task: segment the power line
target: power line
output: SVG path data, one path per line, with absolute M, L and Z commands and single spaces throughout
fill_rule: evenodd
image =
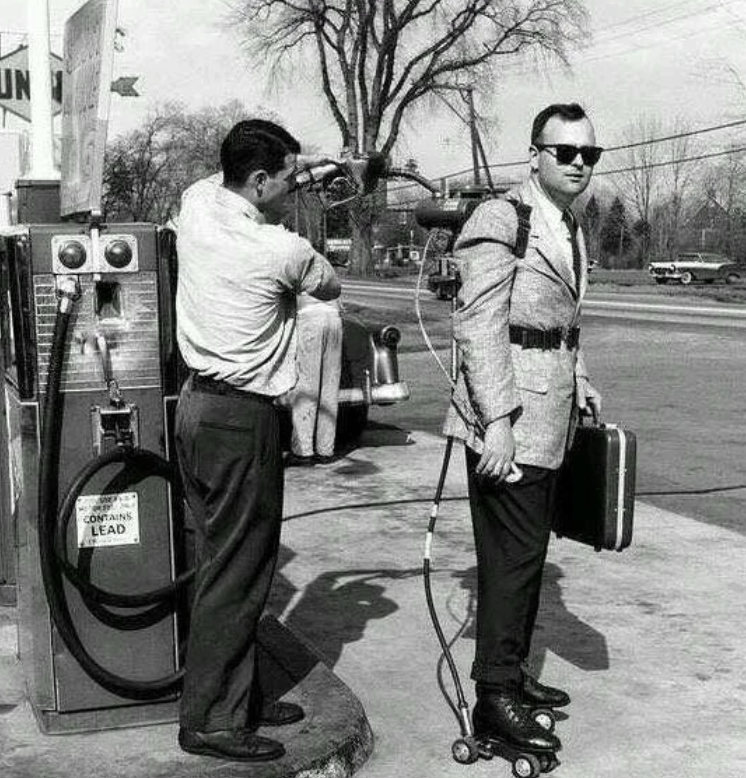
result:
M 610 42 L 653 30 L 657 30 L 669 25 L 710 14 L 710 12 L 722 10 L 728 5 L 732 4 L 733 0 L 726 3 L 715 2 L 703 7 L 697 9 L 684 12 L 678 15 L 653 21 L 647 25 L 638 27 L 625 31 L 620 31 L 616 34 L 613 33 L 613 28 L 606 28 L 612 31 L 610 35 L 604 35 L 603 30 L 597 45 L 605 45 Z
M 742 146 L 734 148 L 698 155 L 642 165 L 632 166 L 605 171 L 601 171 L 594 173 L 594 177 L 604 176 L 644 170 L 697 161 L 746 152 L 746 146 Z M 412 198 L 395 202 L 388 210 L 395 211 L 410 212 L 412 209 L 405 206 L 418 203 L 423 198 Z M 462 172 L 464 173 L 472 172 L 468 169 Z M 452 177 L 459 174 L 449 174 Z M 399 189 L 390 191 L 401 191 Z
M 740 147 L 688 157 L 678 158 L 678 159 L 652 163 L 640 166 L 632 166 L 606 171 L 601 171 L 595 174 L 596 176 L 609 175 L 639 170 L 643 170 L 688 162 L 690 162 L 744 152 L 746 152 L 746 146 Z
M 604 151 L 608 152 L 633 148 L 641 146 L 683 138 L 729 128 L 746 124 L 746 119 L 744 119 L 691 131 L 685 131 L 667 136 L 620 145 L 616 146 L 606 147 Z
M 669 33 L 664 37 L 630 47 L 615 50 L 610 44 L 653 30 L 658 30 L 668 25 L 705 14 L 710 15 L 712 11 L 728 10 L 728 6 L 740 0 L 722 0 L 704 8 L 668 19 L 662 19 L 657 23 L 632 29 L 615 35 L 603 36 L 586 50 L 576 53 L 575 58 L 581 64 L 592 63 L 601 60 L 633 54 L 655 47 L 669 46 L 697 36 L 713 32 L 728 27 L 723 21 L 718 20 L 707 26 L 700 24 L 696 28 L 678 33 Z M 503 72 L 512 77 L 523 76 L 533 72 L 531 67 L 521 61 L 506 64 Z M 543 73 L 558 73 L 564 67 L 557 65 L 544 68 Z M 601 48 L 605 49 L 598 53 L 592 53 Z M 604 50 L 611 47 L 611 51 Z M 613 26 L 607 29 L 613 30 Z
M 605 148 L 605 152 L 611 152 L 629 149 L 647 145 L 679 139 L 726 129 L 746 124 L 746 119 L 743 119 L 690 131 L 684 131 L 666 136 L 618 145 Z M 524 159 L 517 161 L 492 164 L 488 166 L 490 170 L 495 169 L 515 167 L 525 165 L 528 160 Z M 435 177 L 445 180 L 467 174 L 472 169 L 467 169 Z M 416 183 L 408 183 L 400 186 L 391 188 L 388 192 L 392 193 L 415 187 Z M 714 155 L 722 154 L 735 153 L 732 149 Z M 596 175 L 606 174 L 606 171 L 596 173 Z

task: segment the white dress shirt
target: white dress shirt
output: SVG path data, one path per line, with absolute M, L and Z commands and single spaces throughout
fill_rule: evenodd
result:
M 334 270 L 324 257 L 316 252 L 307 240 L 281 226 L 266 224 L 260 212 L 244 198 L 221 185 L 222 174 L 195 182 L 183 195 L 177 233 L 178 277 L 176 304 L 178 343 L 184 360 L 192 370 L 251 392 L 276 397 L 290 390 L 297 381 L 295 361 L 296 339 L 295 329 L 296 295 L 305 292 L 314 293 L 335 278 Z
M 562 251 L 562 258 L 566 263 L 577 287 L 577 282 L 574 271 L 571 237 L 568 225 L 563 220 L 563 210 L 556 205 L 546 194 L 533 175 L 529 181 L 536 202 L 547 223 L 555 234 Z

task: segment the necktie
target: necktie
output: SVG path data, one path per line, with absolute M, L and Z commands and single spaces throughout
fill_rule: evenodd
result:
M 572 251 L 573 265 L 573 269 L 575 276 L 576 292 L 579 296 L 580 290 L 581 262 L 580 251 L 577 236 L 577 231 L 578 227 L 574 216 L 571 211 L 565 210 L 562 215 L 562 219 L 569 231 Z

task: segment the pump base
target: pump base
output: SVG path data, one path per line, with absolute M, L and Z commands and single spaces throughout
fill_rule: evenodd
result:
M 60 713 L 55 711 L 41 710 L 32 707 L 38 726 L 43 733 L 48 735 L 81 733 L 176 722 L 178 715 L 178 702 L 174 700 L 169 702 L 144 704 L 95 710 Z
M 66 725 L 68 715 L 51 717 L 59 732 L 68 732 L 67 736 L 51 739 L 40 732 L 28 701 L 23 695 L 21 666 L 14 656 L 16 646 L 2 644 L 0 648 L 0 659 L 14 660 L 0 663 L 0 751 L 3 755 L 2 778 L 26 778 L 32 775 L 49 776 L 74 775 L 78 778 L 100 778 L 103 773 L 112 778 L 151 778 L 156 775 L 167 775 L 171 778 L 193 778 L 198 774 L 203 778 L 246 778 L 246 764 L 185 754 L 178 748 L 176 723 L 144 726 L 142 720 L 119 726 L 139 726 L 135 729 L 103 729 L 107 722 L 107 710 L 88 711 L 88 722 L 101 731 L 78 734 Z M 303 639 L 269 615 L 259 624 L 260 671 L 272 697 L 288 699 L 301 704 L 306 715 L 302 721 L 280 728 L 260 729 L 259 734 L 281 740 L 288 753 L 279 760 L 251 765 L 251 778 L 291 778 L 312 774 L 332 778 L 347 778 L 363 765 L 373 749 L 373 737 L 364 709 L 353 693 L 329 668 Z M 139 709 L 144 716 L 153 719 L 161 713 L 168 715 L 167 706 L 159 704 L 126 706 L 126 710 Z

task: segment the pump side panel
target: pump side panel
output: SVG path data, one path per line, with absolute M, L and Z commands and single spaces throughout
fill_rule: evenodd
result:
M 107 361 L 132 421 L 137 446 L 166 458 L 169 424 L 164 411 L 164 395 L 174 393 L 173 385 L 165 386 L 164 349 L 159 307 L 163 298 L 155 225 L 118 223 L 102 231 L 102 242 L 109 233 L 126 234 L 136 242 L 138 264 L 128 269 L 107 268 L 99 256 L 94 272 L 79 272 L 82 294 L 70 324 L 62 374 L 62 447 L 59 460 L 59 492 L 61 502 L 83 467 L 116 443 L 101 433 L 95 414 L 113 408 L 105 368 Z M 157 590 L 173 581 L 175 564 L 172 493 L 165 479 L 116 463 L 98 472 L 85 484 L 80 497 L 83 508 L 74 511 L 66 531 L 67 558 L 96 586 L 121 595 Z M 25 495 L 23 524 L 28 540 L 24 564 L 31 581 L 24 629 L 34 638 L 26 642 L 32 700 L 39 718 L 60 731 L 71 728 L 62 719 L 83 720 L 90 711 L 140 707 L 138 721 L 159 720 L 164 716 L 158 705 L 144 705 L 106 690 L 84 671 L 51 624 L 42 591 L 36 538 L 36 472 L 23 475 Z M 158 609 L 118 609 L 83 598 L 74 586 L 64 583 L 74 628 L 94 661 L 113 674 L 136 681 L 150 681 L 172 675 L 178 666 L 177 617 L 170 602 Z M 81 235 L 81 227 L 70 224 L 30 226 L 29 285 L 33 349 L 33 396 L 24 399 L 43 405 L 56 307 L 54 236 Z M 136 523 L 130 522 L 123 537 L 118 537 L 116 514 L 105 515 L 96 539 L 82 540 L 84 525 L 103 513 L 89 508 L 111 494 L 126 494 L 128 510 L 134 511 Z M 34 442 L 24 442 L 27 459 L 39 461 L 39 429 Z M 101 717 L 92 728 L 102 728 Z
M 173 577 L 170 495 L 165 480 L 147 473 L 112 465 L 101 471 L 88 482 L 81 497 L 111 493 L 134 495 L 137 530 L 127 526 L 128 541 L 137 536 L 137 542 L 119 545 L 120 539 L 115 533 L 123 523 L 113 520 L 91 524 L 87 521 L 96 511 L 81 511 L 72 517 L 67 533 L 67 556 L 97 586 L 110 592 L 132 594 L 156 590 L 169 584 Z M 85 601 L 74 587 L 66 583 L 66 592 L 77 631 L 84 645 L 97 662 L 114 674 L 138 681 L 148 681 L 170 675 L 176 671 L 176 626 L 170 603 L 150 617 L 145 615 L 149 608 L 122 610 Z M 125 704 L 122 698 L 103 689 L 89 678 L 55 632 L 53 646 L 58 686 L 58 707 L 60 711 L 79 710 Z M 65 395 L 64 449 L 61 454 L 61 490 L 66 490 L 77 472 L 92 458 L 93 452 L 87 440 L 91 434 L 90 403 L 104 403 L 105 398 L 80 392 Z M 163 406 L 158 391 L 129 390 L 124 393 L 128 401 L 137 407 L 140 417 L 139 433 L 141 447 L 165 457 L 165 435 L 163 423 Z M 79 548 L 79 529 L 113 533 L 90 538 L 89 542 L 114 544 Z

